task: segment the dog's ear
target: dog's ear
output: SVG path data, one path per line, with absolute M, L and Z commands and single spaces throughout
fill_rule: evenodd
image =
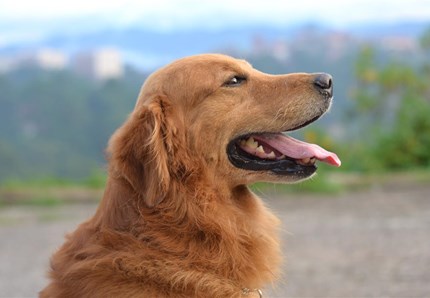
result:
M 171 180 L 169 168 L 169 158 L 172 154 L 173 149 L 171 145 L 175 127 L 166 116 L 166 112 L 170 107 L 167 98 L 159 96 L 146 105 L 137 106 L 122 127 L 117 130 L 112 137 L 109 143 L 108 150 L 110 157 L 110 169 L 127 180 L 138 195 L 149 207 L 153 207 L 160 203 L 168 193 Z

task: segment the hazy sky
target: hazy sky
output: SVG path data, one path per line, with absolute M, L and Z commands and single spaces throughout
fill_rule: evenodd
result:
M 340 26 L 352 23 L 380 20 L 385 22 L 405 19 L 430 20 L 430 0 L 308 0 L 298 0 L 293 1 L 285 0 L 221 0 L 213 1 L 191 0 L 158 0 L 154 1 L 136 0 L 73 0 L 69 1 L 47 0 L 0 0 L 0 22 L 33 21 L 43 21 L 49 19 L 61 20 L 65 18 L 84 17 L 91 16 L 109 21 L 116 25 L 126 25 L 138 21 L 144 25 L 158 26 L 162 29 L 178 26 L 195 26 L 199 23 L 203 26 L 221 26 L 225 23 L 230 24 L 249 22 L 288 24 L 303 20 L 317 20 Z
M 53 0 L 0 0 L 0 47 L 23 41 L 36 41 L 53 34 L 68 34 L 95 31 L 108 27 L 126 27 L 131 25 L 149 28 L 153 30 L 164 31 L 183 28 L 216 28 L 242 25 L 246 24 L 259 25 L 288 25 L 306 22 L 322 22 L 328 25 L 340 28 L 353 24 L 359 24 L 369 22 L 395 22 L 407 20 L 430 21 L 430 0 L 270 0 L 220 0 L 214 1 L 192 0 L 157 0 L 153 1 L 141 0 L 71 0 L 67 1 Z

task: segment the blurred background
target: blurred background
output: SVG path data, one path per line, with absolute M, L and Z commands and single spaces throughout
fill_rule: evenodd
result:
M 216 52 L 246 59 L 257 69 L 272 74 L 295 72 L 328 72 L 334 76 L 335 97 L 331 112 L 318 122 L 295 134 L 300 138 L 337 153 L 343 166 L 334 170 L 321 164 L 318 177 L 295 186 L 253 185 L 254 189 L 269 201 L 288 224 L 286 228 L 297 235 L 290 243 L 292 259 L 307 259 L 315 265 L 292 262 L 286 270 L 291 285 L 288 291 L 283 285 L 273 295 L 277 297 L 356 297 L 399 297 L 428 295 L 430 275 L 430 106 L 430 0 L 277 1 L 273 0 L 201 1 L 194 0 L 114 1 L 6 1 L 0 0 L 0 237 L 11 241 L 0 241 L 2 264 L 11 264 L 0 269 L 0 297 L 32 297 L 44 282 L 43 275 L 49 254 L 62 242 L 62 235 L 92 213 L 102 194 L 106 176 L 104 150 L 110 136 L 133 109 L 141 84 L 152 71 L 180 57 L 201 53 Z M 336 256 L 320 249 L 331 244 Z M 357 253 L 356 259 L 349 260 L 352 247 Z M 30 258 L 33 249 L 38 251 L 39 258 Z M 300 246 L 305 244 L 317 250 L 309 251 Z M 19 285 L 24 273 L 27 286 Z M 368 230 L 357 230 L 365 222 Z M 346 230 L 329 230 L 340 225 Z M 321 232 L 323 222 L 330 224 Z M 393 246 L 399 247 L 398 253 L 393 253 Z M 377 259 L 386 253 L 389 259 Z M 339 283 L 348 289 L 339 290 Z M 400 247 L 413 242 L 414 246 Z

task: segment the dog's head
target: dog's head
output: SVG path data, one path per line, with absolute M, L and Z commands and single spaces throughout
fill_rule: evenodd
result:
M 258 181 L 295 182 L 312 176 L 316 170 L 316 159 L 339 167 L 340 162 L 336 155 L 327 151 L 316 145 L 301 142 L 283 133 L 294 131 L 315 121 L 329 109 L 332 99 L 332 78 L 327 74 L 309 74 L 301 73 L 282 75 L 268 75 L 254 69 L 247 62 L 222 55 L 199 55 L 179 60 L 157 71 L 148 78 L 142 88 L 134 111 L 122 128 L 117 131 L 110 143 L 111 161 L 116 171 L 125 177 L 137 191 L 145 191 L 149 206 L 162 199 L 168 189 L 172 179 L 185 179 L 194 173 L 204 175 L 221 183 L 226 183 L 231 187 Z

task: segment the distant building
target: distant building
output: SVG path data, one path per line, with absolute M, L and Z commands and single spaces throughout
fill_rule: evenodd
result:
M 66 55 L 62 52 L 57 50 L 47 48 L 44 48 L 33 51 L 28 51 L 15 54 L 15 55 L 3 57 L 0 58 L 0 71 L 3 72 L 11 71 L 12 70 L 23 67 L 34 66 L 42 68 L 42 69 L 57 70 L 63 69 L 67 67 L 68 60 Z
M 327 34 L 324 38 L 326 42 L 327 49 L 326 57 L 331 61 L 336 61 L 346 55 L 352 45 L 356 43 L 353 37 L 349 34 L 345 32 L 337 31 L 332 31 Z
M 381 46 L 386 49 L 392 52 L 397 53 L 411 54 L 416 53 L 419 51 L 419 45 L 417 40 L 413 38 L 409 37 L 399 36 L 388 36 L 381 39 Z
M 68 60 L 65 54 L 64 53 L 57 50 L 49 49 L 40 49 L 34 53 L 30 59 L 30 62 L 32 62 L 39 67 L 46 69 L 64 69 L 67 65 Z
M 278 60 L 282 62 L 287 62 L 291 57 L 290 49 L 287 42 L 283 40 L 279 40 L 275 42 L 272 47 L 272 53 L 274 57 Z
M 120 52 L 115 49 L 106 48 L 97 50 L 84 52 L 76 54 L 72 62 L 72 67 L 77 73 L 88 77 L 97 80 L 102 80 L 118 78 L 122 77 L 124 73 L 124 67 L 122 59 Z
M 256 35 L 252 40 L 252 49 L 251 47 L 252 55 L 256 56 L 261 55 L 268 55 L 272 56 L 281 62 L 287 62 L 291 55 L 289 46 L 286 40 L 279 39 L 274 41 L 269 41 L 265 40 L 262 36 Z

